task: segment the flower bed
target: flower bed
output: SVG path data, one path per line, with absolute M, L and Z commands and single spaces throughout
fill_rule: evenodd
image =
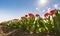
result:
M 3 22 L 1 23 L 2 25 L 6 26 L 2 28 L 2 29 L 4 33 L 9 33 L 10 34 L 10 36 L 14 35 L 13 36 L 17 36 L 18 35 L 18 36 L 47 36 L 47 35 L 50 35 L 50 36 L 60 36 L 60 10 L 57 10 L 55 9 L 55 10 L 51 10 L 49 13 L 46 13 L 44 14 L 44 18 L 41 18 L 39 14 L 34 15 L 34 14 L 30 13 L 27 15 L 21 17 L 20 21 L 19 19 L 14 19 L 9 21 L 11 21 Z M 11 32 L 13 32 L 12 34 Z M 10 32 L 10 33 L 9 33 Z M 10 33 L 11 33 L 11 34 Z M 7 35 L 8 35 L 8 34 Z
M 20 29 L 9 27 L 4 25 L 0 25 L 1 27 L 0 26 L 1 29 L 0 30 L 3 30 L 0 32 L 4 32 L 0 34 L 3 36 L 56 36 L 56 34 L 44 32 L 40 33 L 31 33 L 33 34 L 26 32 L 28 31 L 23 31 Z

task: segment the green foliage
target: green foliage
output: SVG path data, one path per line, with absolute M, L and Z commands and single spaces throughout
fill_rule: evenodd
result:
M 57 16 L 54 16 L 54 25 L 55 31 L 58 36 L 60 36 L 60 14 L 58 13 L 58 9 L 55 14 Z
M 59 36 L 60 36 L 60 14 L 58 13 L 60 10 L 56 10 L 54 14 L 51 16 L 52 15 L 47 16 L 47 20 L 43 20 L 43 18 L 39 17 L 41 16 L 37 17 L 37 20 L 35 16 L 33 17 L 26 17 L 25 19 L 21 19 L 17 21 L 2 22 L 1 24 L 3 24 L 14 28 L 18 28 L 24 31 L 32 32 L 36 32 L 34 33 L 39 32 L 44 32 L 55 33 Z M 52 19 L 49 18 L 53 17 L 52 18 Z M 53 16 L 54 15 L 56 16 Z

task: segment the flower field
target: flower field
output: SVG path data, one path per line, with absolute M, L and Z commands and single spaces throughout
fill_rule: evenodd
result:
M 60 36 L 60 10 L 54 9 L 52 10 L 50 10 L 48 14 L 48 12 L 44 14 L 44 18 L 40 17 L 40 15 L 39 14 L 35 14 L 35 15 L 32 13 L 30 13 L 26 15 L 21 17 L 21 19 L 15 19 L 4 22 L 0 23 L 1 24 L 14 28 L 21 29 L 23 31 L 25 31 L 31 34 L 36 33 L 46 33 L 44 32 L 48 33 L 52 33 L 58 35 L 56 36 Z

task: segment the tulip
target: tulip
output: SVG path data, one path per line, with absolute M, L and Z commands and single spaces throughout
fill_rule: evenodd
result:
M 25 19 L 27 17 L 23 16 L 22 15 L 21 19 Z
M 43 20 L 47 20 L 47 18 L 43 18 Z
M 28 13 L 29 17 L 34 17 L 34 14 L 30 13 L 29 14 Z
M 36 17 L 39 17 L 41 15 L 37 14 L 36 13 Z
M 50 13 L 50 15 L 53 15 L 55 12 L 55 10 L 51 10 Z
M 28 17 L 28 15 L 25 15 L 25 17 Z
M 45 17 L 49 15 L 49 13 L 45 13 L 44 15 Z

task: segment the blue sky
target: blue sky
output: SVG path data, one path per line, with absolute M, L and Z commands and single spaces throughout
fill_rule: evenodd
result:
M 43 17 L 43 14 L 47 12 L 45 11 L 48 11 L 50 9 L 54 9 L 55 7 L 53 6 L 58 6 L 58 10 L 60 7 L 60 0 L 47 0 L 47 3 L 44 5 L 38 5 L 38 1 L 40 0 L 0 0 L 0 23 L 2 21 L 9 20 L 15 18 L 20 18 L 20 17 L 25 15 L 26 14 L 31 13 L 35 14 L 38 13 L 42 16 L 40 17 Z

